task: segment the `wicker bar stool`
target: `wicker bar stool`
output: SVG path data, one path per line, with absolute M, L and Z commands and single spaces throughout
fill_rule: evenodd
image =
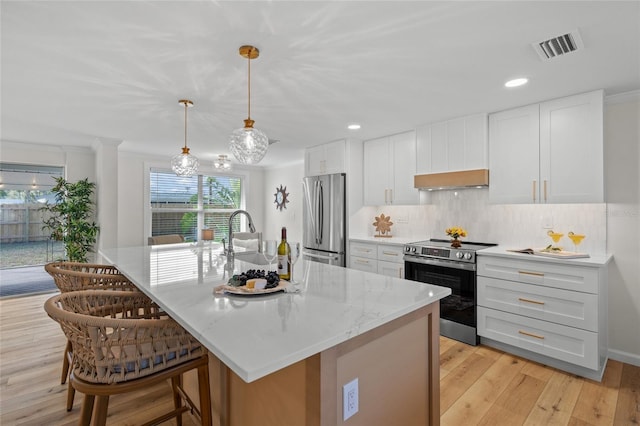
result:
M 138 291 L 134 284 L 120 272 L 117 268 L 111 265 L 97 264 L 92 264 L 77 262 L 60 261 L 46 264 L 45 269 L 53 278 L 56 285 L 62 293 L 73 291 L 94 289 Z M 61 384 L 65 383 L 69 375 L 69 368 L 73 355 L 71 344 L 72 343 L 68 341 L 64 351 L 61 378 Z M 68 388 L 66 410 L 71 411 L 73 406 L 75 390 L 70 384 Z
M 141 292 L 88 290 L 64 293 L 52 297 L 45 302 L 44 308 L 48 315 L 59 323 L 67 338 L 72 344 L 74 354 L 70 382 L 74 389 L 85 394 L 81 412 L 80 425 L 89 425 L 93 414 L 95 425 L 105 425 L 107 416 L 109 396 L 141 389 L 164 380 L 171 379 L 175 409 L 147 423 L 152 424 L 176 417 L 180 426 L 183 412 L 190 410 L 197 413 L 204 425 L 212 424 L 207 350 L 202 345 Z M 182 373 L 197 368 L 200 405 L 199 411 L 182 389 Z

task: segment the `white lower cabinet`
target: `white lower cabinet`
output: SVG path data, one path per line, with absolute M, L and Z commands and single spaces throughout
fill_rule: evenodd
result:
M 403 244 L 387 244 L 371 242 L 350 241 L 350 249 L 349 268 L 376 273 L 391 277 L 404 278 Z
M 484 343 L 548 365 L 600 381 L 606 363 L 607 351 L 606 266 L 572 264 L 486 255 L 480 254 L 478 258 L 477 298 L 478 304 L 478 333 Z
M 361 271 L 377 273 L 377 248 L 375 244 L 359 242 L 352 242 L 350 244 L 349 255 L 349 267 L 353 269 L 361 270 Z
M 551 322 L 538 320 L 518 315 L 478 306 L 478 328 L 480 336 L 489 338 L 553 358 L 594 370 L 598 370 L 598 337 L 597 333 L 565 326 Z

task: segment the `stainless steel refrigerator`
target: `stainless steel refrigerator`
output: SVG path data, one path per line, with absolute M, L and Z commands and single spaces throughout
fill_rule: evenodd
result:
M 303 181 L 304 200 L 303 215 L 303 255 L 305 259 L 344 267 L 346 263 L 346 225 L 345 174 L 332 174 L 319 176 L 305 177 Z

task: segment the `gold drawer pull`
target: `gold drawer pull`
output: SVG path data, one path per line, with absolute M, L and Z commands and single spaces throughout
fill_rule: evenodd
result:
M 542 336 L 531 333 L 525 331 L 519 330 L 518 332 L 523 335 L 529 336 L 534 338 L 544 340 L 545 338 L 546 337 Z
M 544 273 L 535 272 L 527 271 L 518 271 L 519 274 L 531 275 L 536 276 L 544 277 Z
M 394 252 L 391 252 L 383 251 L 384 256 L 385 255 L 394 256 L 398 256 L 398 253 Z
M 546 302 L 539 301 L 523 298 L 518 298 L 519 301 L 524 302 L 541 305 L 544 305 L 545 303 Z
M 356 259 L 356 263 L 367 264 L 369 264 L 369 261 L 368 260 L 364 260 Z
M 356 247 L 356 251 L 368 253 L 372 252 L 371 251 L 371 249 L 364 248 L 360 248 Z

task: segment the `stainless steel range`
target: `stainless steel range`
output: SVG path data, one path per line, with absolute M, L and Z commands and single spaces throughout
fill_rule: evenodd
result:
M 468 242 L 457 248 L 452 248 L 450 240 L 432 239 L 413 243 L 404 245 L 405 278 L 411 280 L 447 287 L 452 290 L 452 294 L 440 300 L 440 334 L 463 342 L 472 345 L 477 345 L 479 341 L 477 334 L 477 318 L 476 307 L 477 303 L 476 252 L 481 249 L 497 245 L 486 243 Z

